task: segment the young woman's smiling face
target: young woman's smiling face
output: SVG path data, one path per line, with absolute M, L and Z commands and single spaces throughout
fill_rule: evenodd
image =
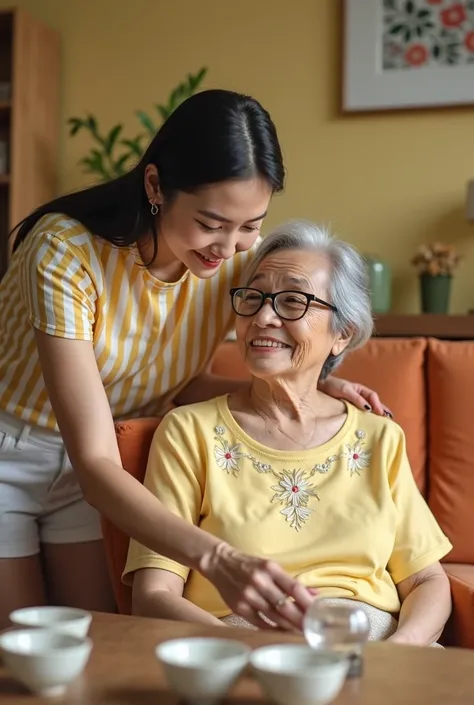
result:
M 161 268 L 172 266 L 175 262 L 183 272 L 183 266 L 201 279 L 208 278 L 216 274 L 223 261 L 229 259 L 239 252 L 250 249 L 258 237 L 262 223 L 266 215 L 272 194 L 271 186 L 260 176 L 244 180 L 230 180 L 203 187 L 193 193 L 179 192 L 170 204 L 165 203 L 159 195 L 153 200 L 160 209 L 157 222 L 159 235 L 157 260 L 152 266 Z
M 261 378 L 282 377 L 307 373 L 318 378 L 323 365 L 330 353 L 337 355 L 346 347 L 348 340 L 331 330 L 332 309 L 322 303 L 310 302 L 306 314 L 297 320 L 286 320 L 276 313 L 269 298 L 259 311 L 251 316 L 237 316 L 236 325 L 237 338 L 251 375 Z M 283 291 L 290 292 L 281 298 L 281 314 L 286 313 L 290 316 L 299 314 L 304 310 L 305 294 L 313 295 L 330 304 L 328 293 L 330 277 L 330 261 L 324 256 L 311 250 L 283 250 L 270 254 L 262 261 L 248 286 L 269 294 Z M 247 312 L 243 306 L 242 312 Z

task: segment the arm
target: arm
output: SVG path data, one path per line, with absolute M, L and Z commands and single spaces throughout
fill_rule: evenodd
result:
M 133 536 L 146 545 L 198 570 L 203 556 L 210 558 L 216 548 L 217 540 L 194 527 L 186 524 L 165 509 L 156 498 L 122 468 L 111 412 L 98 370 L 91 342 L 77 340 L 66 340 L 35 331 L 36 339 L 43 373 L 58 424 L 73 466 L 77 474 L 86 500 L 128 535 Z
M 438 562 L 400 582 L 397 587 L 402 604 L 397 631 L 388 640 L 399 643 L 427 646 L 437 641 L 442 632 L 451 612 L 451 599 L 449 581 L 439 562 Z
M 200 623 L 215 626 L 224 626 L 220 620 L 183 597 L 184 581 L 180 576 L 165 570 L 152 568 L 139 570 L 134 574 L 132 597 L 132 614 L 140 616 Z
M 371 411 L 378 415 L 392 417 L 392 413 L 382 404 L 378 395 L 376 392 L 361 384 L 343 380 L 330 374 L 325 380 L 318 383 L 318 388 L 326 394 L 335 398 L 346 400 L 362 410 Z
M 396 424 L 390 424 L 388 444 L 385 450 L 388 461 L 388 478 L 393 501 L 398 515 L 394 544 L 388 567 L 389 572 L 397 588 L 401 603 L 398 628 L 391 641 L 424 645 L 432 644 L 440 636 L 451 610 L 451 605 L 449 581 L 439 561 L 451 551 L 452 545 L 442 531 L 415 483 L 406 452 L 404 434 Z

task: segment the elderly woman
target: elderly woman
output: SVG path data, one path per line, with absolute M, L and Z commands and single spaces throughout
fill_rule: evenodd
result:
M 362 346 L 372 334 L 372 321 L 363 261 L 354 249 L 307 222 L 293 222 L 276 230 L 263 241 L 246 277 L 246 286 L 230 291 L 236 317 L 237 338 L 252 380 L 250 385 L 233 394 L 174 410 L 163 420 L 154 437 L 145 481 L 148 488 L 174 513 L 243 551 L 276 561 L 290 574 L 326 598 L 357 601 L 369 614 L 373 626 L 370 638 L 387 638 L 399 642 L 430 646 L 440 636 L 451 610 L 449 583 L 439 562 L 452 548 L 415 485 L 406 453 L 404 433 L 392 420 L 361 411 L 318 390 L 317 383 L 331 372 L 349 350 Z M 234 621 L 217 591 L 204 577 L 131 541 L 124 580 L 133 583 L 133 608 L 136 614 L 212 624 Z M 275 609 L 281 613 L 287 604 L 285 594 L 271 595 Z

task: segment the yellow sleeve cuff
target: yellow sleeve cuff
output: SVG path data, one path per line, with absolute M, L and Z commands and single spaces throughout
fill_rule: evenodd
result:
M 451 543 L 447 538 L 441 544 L 424 555 L 409 562 L 391 573 L 392 580 L 397 584 L 444 558 L 451 551 L 453 547 Z
M 147 554 L 128 561 L 122 574 L 122 582 L 126 585 L 132 586 L 133 580 L 133 574 L 138 570 L 151 568 L 165 570 L 175 574 L 182 578 L 185 583 L 191 570 L 174 561 L 152 554 Z

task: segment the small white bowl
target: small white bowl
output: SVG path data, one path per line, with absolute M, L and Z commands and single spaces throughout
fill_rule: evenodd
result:
M 55 607 L 44 606 L 40 607 L 33 607 L 18 609 L 12 612 L 9 616 L 10 620 L 14 625 L 22 627 L 39 627 L 57 630 L 61 632 L 80 638 L 84 638 L 87 634 L 91 623 L 92 617 L 90 613 L 80 609 L 65 607 Z
M 5 665 L 10 671 L 12 676 L 24 684 L 30 691 L 45 696 L 53 696 L 62 695 L 70 683 L 82 672 L 86 665 L 92 649 L 92 641 L 87 637 L 82 639 L 60 632 L 37 628 L 39 629 L 14 630 L 0 634 L 0 651 Z
M 235 640 L 216 638 L 184 638 L 164 642 L 156 647 L 156 656 L 163 666 L 170 685 L 177 694 L 188 701 L 202 705 L 212 705 L 220 701 L 237 679 L 248 664 L 250 649 L 245 645 Z
M 289 644 L 281 644 L 256 649 L 251 655 L 250 662 L 257 678 L 267 695 L 279 705 L 323 705 L 333 700 L 341 690 L 349 667 L 349 661 L 345 655 L 323 650 L 316 651 L 305 645 Z

